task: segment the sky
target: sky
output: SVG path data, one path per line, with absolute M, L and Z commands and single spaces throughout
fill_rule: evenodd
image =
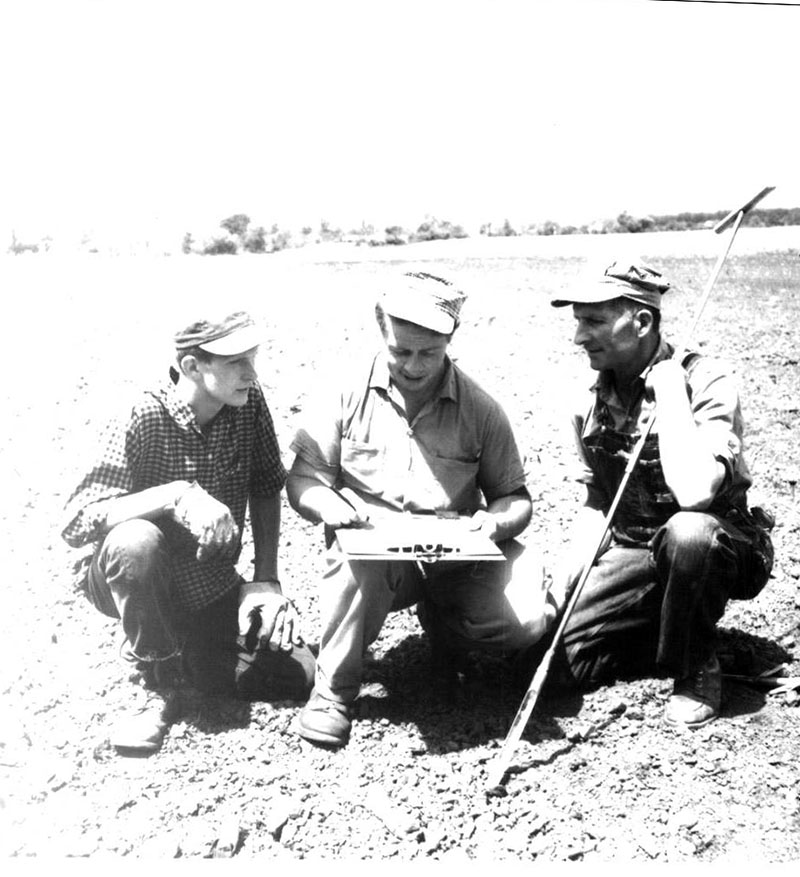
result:
M 734 209 L 768 184 L 777 188 L 762 206 L 800 206 L 800 175 L 797 171 L 796 75 L 800 6 L 659 0 L 587 0 L 347 2 L 160 0 L 5 0 L 0 31 L 0 98 L 5 129 L 0 146 L 0 239 L 13 228 L 21 239 L 47 234 L 165 235 L 208 229 L 233 213 L 247 213 L 257 224 L 289 226 L 416 225 L 429 215 L 463 224 L 554 221 L 578 225 L 627 211 L 635 215 Z

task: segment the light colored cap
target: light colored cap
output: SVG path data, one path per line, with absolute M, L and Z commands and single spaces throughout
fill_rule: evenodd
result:
M 563 297 L 551 300 L 551 306 L 560 307 L 572 304 L 599 303 L 622 297 L 627 298 L 659 310 L 661 306 L 661 297 L 671 286 L 658 271 L 644 264 L 639 260 L 628 259 L 615 261 L 600 271 L 592 271 L 586 275 Z
M 198 347 L 212 354 L 225 356 L 238 354 L 258 346 L 261 342 L 260 333 L 250 315 L 242 310 L 217 318 L 206 318 L 196 320 L 174 334 L 175 347 L 177 351 Z
M 466 294 L 441 277 L 423 272 L 409 272 L 385 288 L 377 302 L 386 314 L 398 318 L 441 334 L 451 335 L 459 325 L 461 308 L 466 298 Z

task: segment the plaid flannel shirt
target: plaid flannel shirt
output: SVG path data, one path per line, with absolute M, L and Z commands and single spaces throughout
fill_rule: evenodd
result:
M 74 549 L 94 543 L 96 551 L 106 534 L 106 503 L 112 499 L 176 480 L 195 481 L 228 508 L 242 533 L 249 496 L 272 496 L 283 488 L 286 476 L 270 412 L 260 387 L 252 387 L 245 407 L 224 406 L 205 431 L 201 431 L 189 406 L 178 396 L 174 384 L 166 381 L 162 387 L 145 392 L 125 419 L 111 422 L 102 437 L 100 454 L 67 502 L 62 537 Z M 179 524 L 165 518 L 158 521 L 172 549 L 176 603 L 183 608 L 194 611 L 209 604 L 241 581 L 235 566 L 242 546 L 229 559 L 196 561 L 196 542 Z

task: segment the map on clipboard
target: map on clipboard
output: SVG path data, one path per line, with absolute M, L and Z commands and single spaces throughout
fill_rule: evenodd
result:
M 372 519 L 368 526 L 360 528 L 339 528 L 336 533 L 341 548 L 349 557 L 366 560 L 404 560 L 428 562 L 453 561 L 504 560 L 504 555 L 494 542 L 478 531 L 468 529 L 470 518 L 466 516 L 403 513 L 397 512 Z

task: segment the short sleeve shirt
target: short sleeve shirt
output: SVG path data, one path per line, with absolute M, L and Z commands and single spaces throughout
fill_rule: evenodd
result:
M 109 500 L 176 480 L 194 481 L 228 507 L 241 533 L 244 529 L 247 503 L 250 496 L 270 496 L 282 490 L 286 477 L 270 412 L 260 387 L 251 388 L 246 405 L 240 407 L 224 406 L 205 429 L 201 430 L 190 407 L 182 400 L 171 380 L 159 387 L 145 392 L 124 417 L 109 424 L 101 441 L 99 456 L 67 502 L 62 536 L 72 548 L 100 542 L 105 534 L 106 505 Z M 168 538 L 173 560 L 175 595 L 178 604 L 193 611 L 214 601 L 239 581 L 234 558 L 197 562 L 195 540 L 172 520 L 158 521 Z
M 416 512 L 453 511 L 468 514 L 526 486 L 525 470 L 510 423 L 501 406 L 472 379 L 447 358 L 443 380 L 437 393 L 409 424 L 401 398 L 391 381 L 385 358 L 380 353 L 346 389 L 331 392 L 311 413 L 305 425 L 297 432 L 290 449 L 324 476 L 332 486 L 353 488 L 364 501 L 396 510 Z

